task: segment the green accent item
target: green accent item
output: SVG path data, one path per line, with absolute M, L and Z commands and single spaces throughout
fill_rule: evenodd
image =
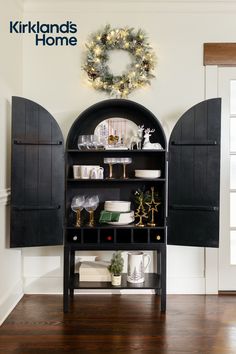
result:
M 121 213 L 119 212 L 111 212 L 103 210 L 102 212 L 101 210 L 99 221 L 100 223 L 115 222 L 119 221 L 119 218 Z

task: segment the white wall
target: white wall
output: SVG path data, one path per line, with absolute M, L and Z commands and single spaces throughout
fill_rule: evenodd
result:
M 0 258 L 0 324 L 12 309 L 22 296 L 21 259 L 21 251 L 17 250 L 9 249 L 9 205 L 8 207 L 10 188 L 10 161 L 11 157 L 10 150 L 10 135 L 11 129 L 10 125 L 11 117 L 11 95 L 22 95 L 22 45 L 21 40 L 13 38 L 9 33 L 9 21 L 14 18 L 18 19 L 22 17 L 23 10 L 20 2 L 15 0 L 9 1 L 0 0 L 0 41 L 1 45 L 0 66 L 0 167 Z
M 40 2 L 27 0 L 25 6 L 24 20 L 52 22 L 58 23 L 71 20 L 77 23 L 79 45 L 75 47 L 36 47 L 31 36 L 24 36 L 23 51 L 23 96 L 38 102 L 50 111 L 58 121 L 65 136 L 74 119 L 86 108 L 95 102 L 108 98 L 105 94 L 97 92 L 87 85 L 85 75 L 81 70 L 82 58 L 84 51 L 84 44 L 91 32 L 95 31 L 108 23 L 115 27 L 127 26 L 144 29 L 148 33 L 151 44 L 156 52 L 158 59 L 155 79 L 150 87 L 135 91 L 129 98 L 142 104 L 148 108 L 160 119 L 168 136 L 173 126 L 183 112 L 205 98 L 205 89 L 203 59 L 203 42 L 235 42 L 235 22 L 236 8 L 234 3 L 200 2 L 166 2 L 129 1 L 125 2 L 115 1 L 94 2 L 74 1 L 62 1 L 55 3 L 54 1 Z M 26 293 L 62 291 L 62 247 L 27 249 L 23 250 L 23 271 Z M 204 272 L 205 264 L 204 249 L 168 246 L 168 293 L 205 293 L 205 279 Z

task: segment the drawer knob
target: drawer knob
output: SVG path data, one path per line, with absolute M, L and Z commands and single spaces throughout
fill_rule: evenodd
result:
M 159 236 L 158 234 L 156 237 L 156 241 L 157 239 L 159 241 L 161 238 L 160 234 Z

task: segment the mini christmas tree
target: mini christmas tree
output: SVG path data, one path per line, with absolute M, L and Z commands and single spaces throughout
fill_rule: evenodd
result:
M 108 271 L 109 269 L 110 273 L 116 276 L 122 275 L 121 274 L 123 269 L 124 263 L 124 261 L 121 254 L 121 251 L 116 251 L 113 255 L 111 260 L 111 264 L 108 267 Z

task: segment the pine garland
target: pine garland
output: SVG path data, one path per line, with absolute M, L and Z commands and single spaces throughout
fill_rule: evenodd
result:
M 107 92 L 112 96 L 123 98 L 126 98 L 134 89 L 142 87 L 150 83 L 150 79 L 155 77 L 152 73 L 155 67 L 155 55 L 147 40 L 145 33 L 140 28 L 137 32 L 132 28 L 112 28 L 108 24 L 104 29 L 91 35 L 91 41 L 85 46 L 87 47 L 86 60 L 82 70 L 86 71 L 89 80 L 94 88 L 98 90 L 102 90 Z M 132 57 L 132 63 L 127 67 L 127 71 L 120 75 L 116 76 L 111 73 L 107 64 L 109 56 L 109 50 L 119 49 L 128 51 Z

